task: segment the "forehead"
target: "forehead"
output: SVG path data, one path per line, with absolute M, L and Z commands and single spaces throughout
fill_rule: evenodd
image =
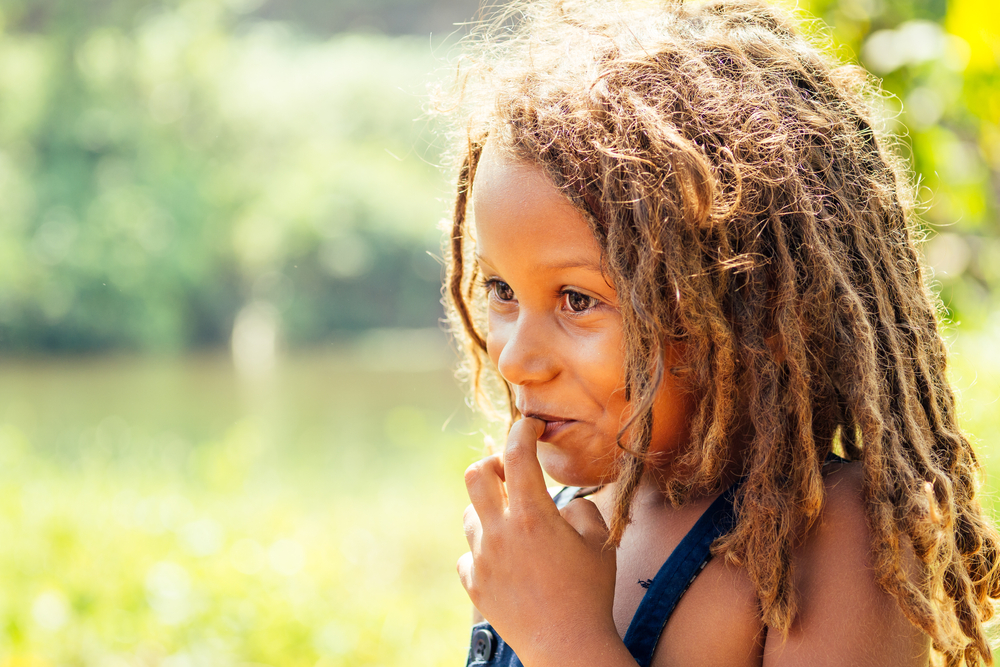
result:
M 554 262 L 560 261 L 600 265 L 601 249 L 582 214 L 551 182 L 539 166 L 512 159 L 487 144 L 477 168 L 472 198 L 478 253 L 487 261 L 510 250 L 529 249 L 534 253 L 543 252 Z

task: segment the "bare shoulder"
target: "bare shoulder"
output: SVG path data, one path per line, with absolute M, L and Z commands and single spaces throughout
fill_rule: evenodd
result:
M 769 631 L 764 651 L 764 665 L 771 667 L 788 667 L 796 665 L 889 665 L 924 667 L 929 664 L 929 639 L 906 619 L 894 598 L 877 584 L 872 563 L 873 538 L 866 519 L 860 463 L 830 463 L 825 474 L 826 503 L 819 519 L 792 552 L 793 581 L 797 610 L 787 637 L 776 631 Z

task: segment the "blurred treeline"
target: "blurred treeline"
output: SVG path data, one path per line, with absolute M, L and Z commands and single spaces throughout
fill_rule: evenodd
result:
M 439 315 L 439 265 L 427 252 L 439 254 L 438 221 L 445 187 L 422 115 L 429 73 L 437 66 L 430 39 L 369 34 L 307 35 L 305 25 L 255 18 L 246 3 L 217 0 L 174 2 L 39 0 L 6 2 L 0 8 L 0 350 L 176 349 L 225 343 L 241 308 L 273 314 L 292 344 L 316 342 L 333 332 L 363 328 L 434 326 Z
M 0 351 L 176 350 L 225 344 L 241 311 L 265 320 L 295 346 L 368 327 L 433 327 L 440 315 L 437 221 L 447 213 L 448 184 L 437 163 L 440 151 L 425 112 L 427 83 L 453 53 L 455 22 L 472 18 L 475 1 L 398 0 L 321 2 L 317 0 L 94 0 L 0 0 Z M 827 23 L 844 59 L 857 58 L 884 81 L 887 123 L 904 134 L 902 144 L 921 182 L 922 216 L 930 236 L 926 252 L 954 320 L 982 324 L 995 297 L 1000 268 L 997 216 L 1000 181 L 1000 8 L 991 0 L 814 0 L 801 6 Z
M 952 320 L 966 328 L 983 328 L 997 303 L 1000 274 L 1000 227 L 997 216 L 1000 181 L 1000 5 L 989 0 L 817 0 L 803 4 L 832 27 L 833 40 L 844 58 L 857 59 L 874 75 L 883 79 L 885 116 L 889 129 L 901 137 L 900 150 L 912 162 L 914 178 L 919 185 L 918 202 L 926 243 L 923 250 L 933 273 L 932 283 L 939 291 Z

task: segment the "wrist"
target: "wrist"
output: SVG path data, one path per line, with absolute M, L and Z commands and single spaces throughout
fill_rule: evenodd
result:
M 606 667 L 636 667 L 636 663 L 612 623 L 609 627 L 599 628 L 580 626 L 569 630 L 559 627 L 550 627 L 536 635 L 535 651 L 526 651 L 524 655 L 517 651 L 524 664 L 533 667 L 592 667 L 597 664 Z

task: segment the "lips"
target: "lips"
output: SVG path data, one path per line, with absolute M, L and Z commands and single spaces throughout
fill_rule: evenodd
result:
M 545 422 L 545 428 L 539 440 L 545 442 L 549 441 L 554 438 L 569 427 L 577 422 L 576 420 L 541 412 L 521 410 L 523 416 L 539 419 Z
M 544 442 L 549 442 L 555 439 L 560 434 L 573 425 L 578 422 L 569 419 L 568 421 L 556 421 L 546 422 L 545 430 L 539 439 Z

